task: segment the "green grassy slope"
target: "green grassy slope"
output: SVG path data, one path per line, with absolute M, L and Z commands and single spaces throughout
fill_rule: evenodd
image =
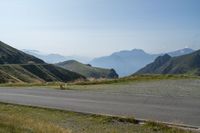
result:
M 8 64 L 4 65 L 0 65 L 0 73 L 3 74 L 0 79 L 0 83 L 17 82 L 37 83 L 42 82 L 51 82 L 56 81 L 65 82 L 75 80 L 81 78 L 85 79 L 84 78 L 82 75 L 69 71 L 66 70 L 56 66 L 47 64 Z
M 67 61 L 59 63 L 57 65 L 68 70 L 79 73 L 79 74 L 83 75 L 88 78 L 117 78 L 118 76 L 116 72 L 114 72 L 116 71 L 112 69 L 108 69 L 93 67 L 89 65 L 83 64 L 74 60 L 69 60 L 71 61 Z
M 137 72 L 136 74 L 185 74 L 196 75 L 200 75 L 200 50 L 197 51 L 190 54 L 177 57 L 173 57 L 173 58 L 167 55 L 162 56 L 157 58 L 154 62 L 148 65 L 142 69 Z

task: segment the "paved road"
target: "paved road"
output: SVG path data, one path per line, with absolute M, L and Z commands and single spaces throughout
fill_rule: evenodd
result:
M 200 126 L 200 98 L 182 97 L 157 96 L 139 94 L 141 95 L 131 94 L 107 93 L 103 92 L 91 91 L 76 91 L 70 90 L 66 91 L 50 89 L 35 88 L 29 89 L 22 88 L 18 89 L 6 88 L 0 88 L 0 101 L 5 102 L 21 104 L 25 105 L 29 105 L 42 106 L 67 110 L 71 110 L 80 112 L 95 113 L 116 115 L 133 116 L 137 118 L 156 120 L 167 122 L 172 122 L 185 124 L 197 126 Z

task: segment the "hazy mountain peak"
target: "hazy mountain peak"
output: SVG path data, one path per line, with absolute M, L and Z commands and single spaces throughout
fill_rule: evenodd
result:
M 22 50 L 26 53 L 32 55 L 43 60 L 48 63 L 56 63 L 65 61 L 75 59 L 73 60 L 77 60 L 81 62 L 88 63 L 91 59 L 89 57 L 77 56 L 73 55 L 75 56 L 65 56 L 60 54 L 54 53 L 46 54 L 36 50 Z
M 144 51 L 145 50 L 139 49 L 134 49 L 132 50 L 124 50 L 117 52 L 114 53 L 110 56 L 121 56 L 119 57 L 123 56 L 121 57 L 126 56 L 124 57 L 129 56 L 137 56 L 149 54 Z
M 22 51 L 27 52 L 40 53 L 40 51 L 36 50 L 23 49 L 22 50 Z
M 145 53 L 146 53 L 144 50 L 140 49 L 132 49 L 132 52 Z
M 167 53 L 170 55 L 173 56 L 179 56 L 187 54 L 189 54 L 195 51 L 196 50 L 194 50 L 190 48 L 185 48 L 171 52 Z

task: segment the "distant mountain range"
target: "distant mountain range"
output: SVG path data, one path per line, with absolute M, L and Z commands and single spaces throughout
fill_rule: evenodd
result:
M 194 52 L 189 54 L 176 57 L 171 57 L 170 55 L 166 54 L 162 56 L 160 56 L 152 63 L 143 68 L 134 74 L 184 74 L 199 75 L 200 77 L 200 50 Z
M 164 55 L 163 53 L 159 54 L 151 54 L 147 53 L 140 49 L 134 49 L 130 51 L 124 51 L 116 52 L 110 55 L 111 56 L 106 56 L 93 59 L 91 62 L 88 62 L 92 65 L 98 67 L 109 68 L 114 68 L 119 75 L 120 76 L 126 76 L 130 75 L 134 73 L 148 64 L 154 61 L 158 56 L 163 55 Z M 183 55 L 188 54 L 195 51 L 189 48 L 185 48 L 183 49 L 167 53 L 170 55 L 173 56 L 179 56 Z
M 58 54 L 46 54 L 42 53 L 39 51 L 35 50 L 31 50 L 23 49 L 22 51 L 26 53 L 34 56 L 45 61 L 45 62 L 53 64 L 56 63 L 63 62 L 69 60 L 75 60 L 85 63 L 89 62 L 91 59 L 89 57 L 77 56 L 65 56 Z
M 118 74 L 116 73 L 114 69 L 108 69 L 93 67 L 91 65 L 87 64 L 83 64 L 77 61 L 73 60 L 68 60 L 70 61 L 67 61 L 56 64 L 57 65 L 68 70 L 78 73 L 88 78 L 118 78 Z
M 117 78 L 119 73 L 119 76 L 127 76 L 132 74 L 136 72 L 136 74 L 191 74 L 200 75 L 200 51 L 195 51 L 189 48 L 186 48 L 164 54 L 151 54 L 147 53 L 140 49 L 134 49 L 130 51 L 124 51 L 116 52 L 108 56 L 93 59 L 89 64 L 84 64 L 74 60 L 70 57 L 68 58 L 64 56 L 57 54 L 43 54 L 38 51 L 32 50 L 24 50 L 25 52 L 16 49 L 0 41 L 0 83 L 17 82 L 49 82 L 58 81 L 65 82 L 80 79 L 80 78 L 85 79 L 85 77 L 90 78 Z M 47 64 L 43 59 L 51 63 L 60 62 L 54 65 Z M 65 61 L 69 59 L 69 61 Z
M 48 82 L 59 81 L 64 82 L 76 80 L 81 78 L 85 80 L 85 77 L 81 75 L 62 68 L 58 67 L 54 65 L 50 65 L 46 63 L 42 60 L 18 50 L 0 41 L 0 83 L 20 82 L 21 83 L 27 82 L 30 83 Z
M 43 60 L 48 63 L 52 63 L 52 64 L 56 63 L 63 62 L 70 60 L 76 60 L 83 63 L 87 64 L 87 63 L 92 65 L 93 66 L 103 68 L 112 69 L 116 70 L 117 74 L 121 77 L 130 75 L 134 73 L 140 69 L 144 67 L 148 64 L 152 62 L 159 56 L 164 55 L 164 53 L 156 54 L 150 54 L 140 49 L 135 49 L 131 50 L 127 50 L 116 52 L 108 56 L 107 56 L 96 58 L 91 61 L 89 61 L 90 59 L 85 57 L 73 56 L 65 56 L 58 54 L 44 54 L 38 51 L 34 50 L 22 50 L 27 53 Z M 189 48 L 185 48 L 183 49 L 178 50 L 171 52 L 168 53 L 168 54 L 173 57 L 188 54 L 192 52 L 194 52 L 194 50 Z

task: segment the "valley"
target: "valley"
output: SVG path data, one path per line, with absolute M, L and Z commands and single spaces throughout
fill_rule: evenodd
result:
M 0 133 L 200 133 L 200 14 L 200 0 L 0 0 L 0 14 L 1 18 L 0 25 Z

